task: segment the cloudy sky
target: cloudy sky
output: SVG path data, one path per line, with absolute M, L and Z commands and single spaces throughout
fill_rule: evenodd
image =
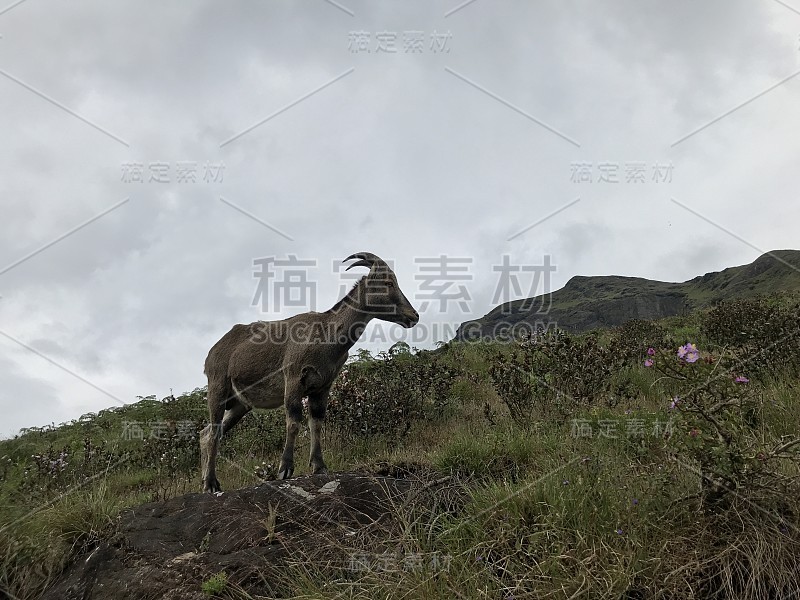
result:
M 550 287 L 557 290 L 573 275 L 618 274 L 673 281 L 751 261 L 766 250 L 799 247 L 797 166 L 800 153 L 800 0 L 617 0 L 605 3 L 563 0 L 388 1 L 322 0 L 160 3 L 29 0 L 0 5 L 0 257 L 0 408 L 0 436 L 134 400 L 139 395 L 179 393 L 205 384 L 203 362 L 210 346 L 235 323 L 290 316 L 308 308 L 327 309 L 345 284 L 331 265 L 362 249 L 394 261 L 401 286 L 423 314 L 420 339 L 404 338 L 420 348 L 450 338 L 458 323 L 492 309 L 503 255 L 513 265 L 555 264 Z M 384 350 L 403 332 L 397 327 L 372 324 L 363 346 Z

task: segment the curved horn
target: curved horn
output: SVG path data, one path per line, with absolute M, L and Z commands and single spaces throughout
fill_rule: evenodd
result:
M 359 259 L 358 261 L 348 266 L 345 270 L 348 270 L 353 267 L 362 266 L 370 268 L 371 272 L 381 269 L 391 270 L 386 262 L 375 254 L 367 252 L 358 252 L 360 253 L 355 253 L 346 258 L 343 262 L 346 262 L 353 259 Z

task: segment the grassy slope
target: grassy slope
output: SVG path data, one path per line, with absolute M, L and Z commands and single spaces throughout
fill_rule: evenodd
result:
M 648 595 L 673 589 L 675 597 L 702 597 L 704 571 L 711 563 L 732 573 L 744 563 L 780 578 L 797 569 L 797 556 L 782 525 L 742 504 L 740 524 L 705 517 L 687 497 L 698 489 L 698 477 L 689 469 L 669 461 L 665 440 L 657 435 L 575 437 L 570 419 L 541 419 L 534 428 L 521 428 L 511 422 L 488 380 L 486 354 L 493 347 L 476 345 L 447 349 L 445 357 L 476 376 L 472 381 L 458 380 L 451 389 L 451 408 L 434 419 L 420 422 L 398 443 L 374 438 L 353 442 L 332 432 L 327 435 L 326 452 L 331 470 L 346 471 L 381 462 L 423 464 L 451 477 L 452 492 L 466 499 L 458 512 L 423 506 L 398 506 L 398 514 L 407 526 L 390 542 L 407 553 L 450 556 L 448 568 L 368 572 L 337 581 L 325 567 L 302 562 L 287 571 L 285 584 L 295 597 L 386 598 L 483 598 L 562 597 L 620 598 L 626 592 Z M 53 429 L 33 430 L 0 444 L 0 587 L 20 598 L 33 598 L 71 557 L 113 531 L 114 518 L 121 508 L 196 490 L 198 484 L 196 440 L 147 443 L 125 435 L 131 422 L 143 423 L 146 435 L 154 422 L 194 420 L 198 426 L 204 417 L 203 390 L 163 402 L 145 399 L 133 406 L 105 411 Z M 279 410 L 249 415 L 223 444 L 219 476 L 227 490 L 260 482 L 254 471 L 277 460 L 282 442 L 283 417 Z M 669 418 L 666 399 L 655 388 L 653 372 L 636 367 L 626 375 L 636 394 L 613 407 L 587 407 L 572 416 L 592 421 L 610 420 L 624 428 L 631 419 L 641 420 L 647 433 Z M 799 381 L 784 378 L 764 385 L 761 417 L 765 432 L 791 432 L 800 420 Z M 80 462 L 87 437 L 96 456 L 79 473 L 67 468 L 52 481 L 36 476 L 31 456 L 67 447 L 73 467 Z M 678 338 L 703 341 L 693 319 L 672 319 L 666 323 Z M 306 436 L 299 439 L 298 457 L 309 450 Z M 298 459 L 300 475 L 305 461 Z M 81 484 L 84 475 L 94 478 Z

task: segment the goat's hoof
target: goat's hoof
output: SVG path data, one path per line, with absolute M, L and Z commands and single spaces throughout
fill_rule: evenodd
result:
M 213 494 L 221 491 L 221 486 L 219 482 L 216 478 L 204 481 L 203 489 L 203 493 L 208 493 Z
M 283 480 L 291 478 L 293 474 L 293 467 L 287 467 L 286 469 L 280 470 L 277 476 L 278 479 Z

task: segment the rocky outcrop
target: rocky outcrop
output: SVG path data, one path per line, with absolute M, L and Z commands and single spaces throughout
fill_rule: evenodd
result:
M 269 576 L 288 561 L 305 557 L 347 570 L 358 540 L 371 528 L 384 532 L 393 525 L 397 505 L 410 500 L 416 490 L 428 489 L 415 478 L 400 478 L 350 473 L 333 475 L 315 475 L 284 481 L 271 481 L 255 487 L 215 494 L 190 494 L 162 502 L 146 504 L 123 512 L 112 536 L 72 562 L 42 598 L 49 600 L 88 600 L 92 599 L 141 600 L 152 598 L 176 600 L 196 600 L 209 597 L 201 591 L 201 582 L 223 570 L 231 585 L 255 594 L 273 597 L 281 593 Z

